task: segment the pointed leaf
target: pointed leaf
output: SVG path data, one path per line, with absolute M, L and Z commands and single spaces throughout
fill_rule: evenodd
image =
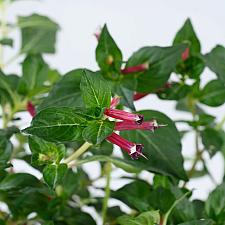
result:
M 111 98 L 111 89 L 108 83 L 102 76 L 99 72 L 94 73 L 85 69 L 81 80 L 80 88 L 82 93 L 83 100 L 87 108 L 88 107 L 98 107 L 100 108 L 109 107 Z
M 182 44 L 170 47 L 144 47 L 139 50 L 132 55 L 129 59 L 126 66 L 127 67 L 138 65 L 145 63 L 149 63 L 149 68 L 144 72 L 134 75 L 134 78 L 137 77 L 137 88 L 133 87 L 136 91 L 141 92 L 149 92 L 153 91 L 158 88 L 161 88 L 166 82 L 169 78 L 172 71 L 174 70 L 178 60 L 180 60 L 182 53 L 188 45 Z
M 82 107 L 83 105 L 80 88 L 80 84 L 81 78 L 83 74 L 83 69 L 77 69 L 71 71 L 63 76 L 53 87 L 49 94 L 38 107 L 38 111 L 39 111 L 45 108 L 60 106 L 65 106 L 73 108 L 74 107 Z
M 94 144 L 99 144 L 107 137 L 113 132 L 115 123 L 110 121 L 104 120 L 105 121 L 99 120 L 98 121 L 94 121 L 89 123 L 87 127 L 84 129 L 83 134 L 82 133 L 84 139 L 88 142 Z
M 173 44 L 176 44 L 185 43 L 189 45 L 190 51 L 192 53 L 200 53 L 201 49 L 200 42 L 195 32 L 192 24 L 190 19 L 187 19 L 184 24 L 178 32 L 175 37 Z
M 61 107 L 57 108 L 47 108 L 41 111 L 36 115 L 32 121 L 31 126 L 22 131 L 28 134 L 35 135 L 48 141 L 56 142 L 60 142 L 73 141 L 78 139 L 81 137 L 83 129 L 86 124 L 87 115 L 85 115 L 84 111 L 80 109 L 74 109 L 66 107 Z
M 57 184 L 61 183 L 62 180 L 67 171 L 67 165 L 65 164 L 61 164 L 57 165 L 48 165 L 44 168 L 43 173 L 43 177 L 45 181 L 49 186 L 50 187 L 54 189 L 55 188 Z
M 20 27 L 21 31 L 22 41 L 21 52 L 26 53 L 36 54 L 41 53 L 53 53 L 55 52 L 55 48 L 56 34 L 59 28 L 58 24 L 57 24 L 47 17 L 36 14 L 32 14 L 32 15 L 24 17 L 18 17 L 18 26 Z
M 138 112 L 143 115 L 146 121 L 156 119 L 159 124 L 166 124 L 168 126 L 157 129 L 154 133 L 147 131 L 138 130 L 122 132 L 123 136 L 127 139 L 137 143 L 140 143 L 144 145 L 144 150 L 143 154 L 147 156 L 148 160 L 140 158 L 134 161 L 130 160 L 131 164 L 135 165 L 139 168 L 146 169 L 154 172 L 161 173 L 174 176 L 180 179 L 187 180 L 187 177 L 183 167 L 183 160 L 181 152 L 181 147 L 180 136 L 172 120 L 165 115 L 157 111 L 149 110 L 148 110 Z
M 104 73 L 120 72 L 120 70 L 122 62 L 122 54 L 120 50 L 111 36 L 108 30 L 106 25 L 105 25 L 102 30 L 101 33 L 97 48 L 96 49 L 96 59 L 98 63 L 99 66 L 103 72 Z

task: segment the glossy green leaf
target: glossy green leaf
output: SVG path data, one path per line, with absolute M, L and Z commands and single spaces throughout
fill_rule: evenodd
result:
M 11 86 L 10 82 L 8 78 L 8 76 L 6 76 L 0 69 L 0 92 L 1 94 L 0 99 L 2 103 L 3 101 L 3 94 L 4 96 L 4 100 L 11 103 L 11 104 L 15 104 L 16 100 L 15 93 Z
M 111 98 L 111 89 L 109 84 L 102 76 L 99 72 L 94 72 L 96 73 L 86 70 L 84 70 L 83 75 L 81 81 L 80 87 L 82 94 L 83 100 L 87 108 L 88 107 L 98 107 L 100 108 L 109 107 Z
M 122 84 L 120 84 L 115 87 L 114 91 L 116 94 L 117 95 L 121 97 L 120 103 L 125 106 L 129 108 L 133 111 L 135 111 L 134 101 L 133 99 L 134 91 L 133 91 L 122 86 Z
M 97 60 L 99 66 L 103 72 L 104 73 L 120 72 L 120 70 L 122 62 L 122 54 L 120 50 L 113 39 L 108 30 L 106 25 L 105 24 L 101 32 L 101 33 L 96 50 L 96 62 Z
M 223 83 L 219 80 L 211 80 L 210 82 L 206 84 L 206 85 L 201 92 L 201 94 L 200 101 L 205 104 L 209 106 L 215 107 L 224 104 L 225 100 L 225 87 L 224 83 Z
M 32 96 L 41 92 L 44 84 L 44 81 L 47 80 L 48 72 L 48 66 L 44 61 L 40 55 L 31 55 L 27 57 L 26 58 L 22 64 L 23 74 L 23 75 L 20 81 L 19 86 L 19 92 L 22 94 Z
M 94 155 L 103 155 L 110 156 L 112 154 L 113 150 L 113 145 L 110 143 L 106 141 L 104 141 L 99 145 L 95 145 L 90 148 L 91 153 Z
M 65 146 L 61 144 L 62 145 L 57 145 L 54 143 L 45 141 L 35 136 L 30 136 L 29 139 L 29 146 L 32 152 L 32 163 L 36 163 L 40 165 L 55 163 L 58 164 L 65 155 Z
M 204 146 L 208 152 L 209 152 L 212 157 L 216 152 L 221 150 L 223 145 L 223 140 L 220 134 L 217 130 L 207 127 L 209 128 L 205 128 L 201 133 L 202 141 Z
M 62 142 L 78 140 L 81 138 L 82 132 L 86 124 L 87 115 L 86 117 L 85 112 L 81 109 L 74 109 L 66 107 L 61 107 L 57 108 L 47 108 L 41 111 L 36 115 L 32 121 L 31 126 L 22 131 L 28 134 L 35 135 L 48 141 L 57 142 Z
M 79 107 L 83 106 L 83 102 L 82 100 L 80 88 L 80 84 L 81 78 L 83 74 L 83 69 L 77 69 L 69 72 L 62 77 L 53 87 L 49 94 L 38 107 L 38 111 L 39 111 L 45 108 L 56 106 L 65 106 L 73 108 L 74 107 Z
M 186 43 L 187 44 L 190 46 L 190 52 L 193 53 L 199 53 L 201 50 L 200 42 L 195 32 L 192 24 L 190 19 L 187 19 L 184 24 L 181 28 L 176 35 L 174 40 L 173 43 L 174 44 Z
M 137 86 L 136 91 L 141 92 L 149 92 L 153 91 L 158 88 L 161 88 L 166 82 L 169 78 L 171 73 L 174 69 L 178 61 L 180 60 L 182 53 L 188 45 L 182 44 L 170 47 L 144 47 L 139 50 L 132 55 L 127 62 L 126 67 L 134 66 L 145 63 L 149 63 L 149 69 L 144 72 L 137 75 Z
M 50 187 L 54 189 L 58 183 L 61 183 L 67 171 L 67 165 L 65 164 L 61 164 L 57 165 L 51 164 L 53 165 L 48 165 L 44 168 L 43 172 L 43 176 L 44 180 L 49 186 Z
M 32 175 L 25 173 L 16 173 L 14 174 L 8 174 L 0 183 L 0 189 L 1 191 L 14 190 L 20 190 L 20 192 L 23 188 L 32 187 L 40 187 L 41 185 L 38 179 Z
M 222 183 L 222 184 L 216 187 L 214 191 L 210 193 L 208 199 L 206 200 L 205 209 L 207 216 L 212 219 L 219 225 L 223 225 L 225 220 L 225 183 Z
M 0 137 L 0 170 L 8 167 L 9 165 L 8 166 L 8 161 L 10 160 L 13 148 L 12 143 L 4 137 Z
M 172 120 L 165 115 L 157 111 L 147 110 L 138 112 L 144 116 L 144 120 L 147 121 L 154 119 L 156 119 L 159 124 L 165 124 L 168 126 L 158 129 L 153 133 L 149 131 L 145 131 L 139 130 L 122 132 L 123 136 L 127 139 L 137 143 L 140 143 L 144 145 L 144 149 L 143 153 L 147 156 L 148 160 L 140 158 L 138 160 L 132 161 L 130 160 L 131 164 L 135 164 L 137 167 L 146 169 L 155 172 L 174 176 L 180 179 L 187 180 L 187 177 L 183 167 L 183 160 L 181 152 L 181 147 L 180 136 Z
M 104 120 L 100 120 L 96 121 L 93 121 L 89 123 L 87 127 L 83 130 L 83 135 L 82 133 L 84 140 L 85 140 L 90 143 L 95 144 L 99 144 L 113 132 L 115 123 L 110 121 Z
M 212 49 L 210 53 L 209 53 L 204 56 L 204 60 L 206 64 L 212 71 L 216 73 L 217 77 L 225 84 L 225 63 L 224 65 L 225 57 L 225 49 L 223 46 L 219 45 L 216 46 L 216 47 Z
M 185 97 L 190 93 L 191 87 L 187 85 L 178 83 L 174 83 L 170 86 L 172 87 L 167 88 L 161 92 L 161 91 L 158 93 L 156 94 L 160 97 L 158 98 L 169 100 L 177 100 L 181 99 Z
M 117 220 L 117 222 L 121 225 L 152 225 L 159 224 L 160 220 L 160 216 L 158 211 L 147 211 L 142 213 L 136 217 L 135 218 L 127 215 L 119 217 Z
M 130 207 L 139 211 L 143 212 L 149 210 L 150 206 L 149 195 L 150 197 L 152 189 L 151 187 L 147 182 L 139 180 L 138 180 L 131 183 L 127 184 L 121 188 L 116 191 L 112 191 L 111 196 L 114 198 L 118 199 L 126 204 Z
M 190 56 L 184 61 L 180 60 L 182 61 L 177 65 L 176 69 L 176 73 L 183 75 L 185 77 L 189 76 L 187 77 L 194 79 L 199 79 L 201 74 L 203 71 L 205 67 L 205 65 L 201 57 L 199 56 Z
M 18 17 L 18 26 L 20 27 L 21 31 L 22 41 L 21 52 L 24 53 L 29 53 L 33 54 L 42 53 L 54 53 L 55 51 L 56 34 L 59 28 L 57 24 L 47 17 L 36 14 L 31 14 L 33 15 L 22 17 L 23 16 Z

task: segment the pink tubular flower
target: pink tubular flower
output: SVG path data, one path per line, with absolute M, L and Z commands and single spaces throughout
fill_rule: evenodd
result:
M 130 113 L 125 111 L 116 109 L 108 108 L 107 108 L 104 113 L 106 116 L 121 120 L 129 121 L 133 121 L 137 123 L 135 124 L 141 124 L 143 120 L 143 115 Z
M 107 136 L 107 140 L 112 143 L 119 146 L 122 149 L 126 151 L 130 155 L 132 159 L 138 159 L 139 156 L 141 156 L 147 159 L 146 156 L 144 156 L 142 152 L 143 146 L 142 144 L 137 144 L 129 141 L 123 138 L 119 135 L 115 133 L 112 133 L 108 138 Z
M 138 92 L 133 95 L 133 100 L 136 101 L 140 99 L 141 99 L 149 94 L 150 93 L 142 93 Z
M 118 96 L 116 96 L 112 98 L 110 105 L 110 109 L 114 109 L 119 103 L 120 101 L 120 97 Z
M 121 131 L 124 130 L 146 130 L 153 131 L 158 128 L 163 127 L 167 125 L 159 125 L 156 120 L 152 120 L 152 121 L 141 122 L 143 123 L 139 125 L 138 126 L 135 122 L 131 121 L 116 122 L 115 126 L 115 130 Z
M 96 36 L 97 41 L 99 41 L 102 29 L 100 28 L 102 27 L 98 27 L 94 33 L 95 38 Z
M 149 68 L 149 64 L 148 63 L 144 63 L 142 64 L 130 67 L 125 68 L 121 70 L 121 73 L 124 74 L 128 74 L 136 72 L 142 72 L 148 69 Z
M 28 101 L 26 108 L 30 115 L 33 117 L 36 115 L 36 111 L 34 105 L 33 106 L 32 102 Z
M 183 52 L 181 57 L 183 61 L 187 60 L 189 58 L 190 48 L 186 48 L 184 52 Z

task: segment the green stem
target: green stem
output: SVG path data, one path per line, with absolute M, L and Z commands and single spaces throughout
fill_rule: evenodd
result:
M 181 202 L 189 193 L 190 195 L 190 192 L 186 192 L 185 194 L 175 201 L 168 211 L 167 212 L 163 218 L 163 222 L 162 225 L 167 225 L 168 218 L 172 211 L 175 207 L 175 206 Z
M 109 161 L 107 164 L 106 162 L 105 172 L 106 170 L 106 183 L 105 192 L 105 196 L 103 200 L 102 215 L 103 225 L 107 224 L 106 223 L 107 215 L 108 203 L 110 196 L 110 183 L 111 177 L 112 165 Z
M 86 142 L 78 149 L 70 156 L 64 160 L 64 163 L 68 164 L 73 161 L 75 160 L 86 151 L 89 150 L 87 149 L 93 145 L 87 142 Z

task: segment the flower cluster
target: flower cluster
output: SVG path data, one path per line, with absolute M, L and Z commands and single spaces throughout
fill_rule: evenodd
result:
M 104 113 L 107 117 L 110 117 L 115 119 L 122 120 L 122 121 L 117 122 L 116 121 L 114 130 L 116 131 L 131 130 L 146 130 L 153 131 L 158 128 L 159 128 L 165 125 L 158 125 L 157 121 L 155 120 L 147 121 L 143 121 L 144 117 L 143 115 L 130 113 L 122 110 L 115 109 L 116 106 L 119 102 L 119 97 L 114 97 L 111 102 L 110 108 L 107 108 Z M 131 142 L 125 139 L 116 133 L 114 132 L 106 139 L 110 142 L 118 146 L 122 149 L 126 151 L 131 157 L 133 159 L 138 159 L 139 155 L 147 159 L 147 157 L 142 153 L 143 147 L 143 146 L 144 145 Z

